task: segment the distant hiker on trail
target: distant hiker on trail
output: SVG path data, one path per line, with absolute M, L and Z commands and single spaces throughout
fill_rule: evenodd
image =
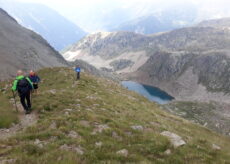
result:
M 23 107 L 26 112 L 26 114 L 30 114 L 31 110 L 31 104 L 30 97 L 30 93 L 33 88 L 33 85 L 31 81 L 28 77 L 25 77 L 23 71 L 19 70 L 18 72 L 17 70 L 17 75 L 16 79 L 13 84 L 12 90 L 14 91 L 18 91 L 19 97 L 20 97 L 20 101 Z M 25 101 L 26 99 L 27 103 Z
M 80 75 L 81 69 L 78 65 L 75 69 L 75 70 L 77 74 L 76 77 L 77 75 L 77 80 L 81 79 L 80 78 Z
M 29 78 L 33 84 L 34 93 L 37 94 L 38 94 L 38 84 L 40 81 L 40 77 L 32 70 L 31 69 L 29 76 Z

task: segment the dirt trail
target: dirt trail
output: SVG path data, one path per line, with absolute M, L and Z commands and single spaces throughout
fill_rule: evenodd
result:
M 38 115 L 35 110 L 30 114 L 29 115 L 25 115 L 25 113 L 21 105 L 18 102 L 17 106 L 19 110 L 18 115 L 19 119 L 19 123 L 14 125 L 8 129 L 0 129 L 0 140 L 3 140 L 15 135 L 17 133 L 36 123 L 38 119 Z

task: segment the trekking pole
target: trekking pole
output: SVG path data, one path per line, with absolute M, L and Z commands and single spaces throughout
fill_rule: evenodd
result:
M 12 90 L 14 101 L 16 110 L 18 113 L 18 107 L 17 106 L 16 99 L 15 92 Z

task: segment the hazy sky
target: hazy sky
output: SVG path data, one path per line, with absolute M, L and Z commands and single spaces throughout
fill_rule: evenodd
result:
M 166 3 L 170 4 L 179 3 L 191 2 L 196 4 L 212 6 L 221 7 L 219 6 L 225 7 L 230 4 L 230 1 L 228 0 L 20 0 L 18 1 L 29 2 L 33 2 L 42 3 L 51 6 L 60 7 L 71 6 L 71 7 L 83 5 L 88 5 L 101 4 L 107 2 L 114 2 L 116 1 L 122 3 L 120 4 L 129 5 L 140 3 L 151 3 L 153 4 Z
M 41 3 L 46 5 L 54 9 L 64 16 L 90 32 L 92 26 L 98 26 L 99 29 L 103 27 L 102 22 L 106 24 L 104 17 L 111 14 L 112 11 L 116 13 L 116 11 L 121 13 L 122 16 L 123 12 L 126 14 L 129 13 L 130 20 L 139 16 L 143 16 L 148 14 L 154 10 L 168 7 L 173 6 L 180 6 L 180 4 L 192 4 L 196 6 L 199 10 L 198 16 L 200 20 L 205 19 L 217 18 L 230 16 L 230 0 L 18 0 L 24 2 Z M 126 10 L 129 12 L 125 13 L 124 11 Z

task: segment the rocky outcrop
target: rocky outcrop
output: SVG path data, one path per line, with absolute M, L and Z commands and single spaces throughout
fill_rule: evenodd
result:
M 227 52 L 213 52 L 205 54 L 189 53 L 180 53 L 182 52 L 174 53 L 162 52 L 158 52 L 151 56 L 150 58 L 137 72 L 133 73 L 133 78 L 131 75 L 131 79 L 136 80 L 142 83 L 153 85 L 159 87 L 163 89 L 178 99 L 185 100 L 203 100 L 201 101 L 218 100 L 228 102 L 228 95 L 230 86 L 230 82 L 228 77 L 230 76 L 230 71 L 228 71 L 230 67 L 230 59 Z

